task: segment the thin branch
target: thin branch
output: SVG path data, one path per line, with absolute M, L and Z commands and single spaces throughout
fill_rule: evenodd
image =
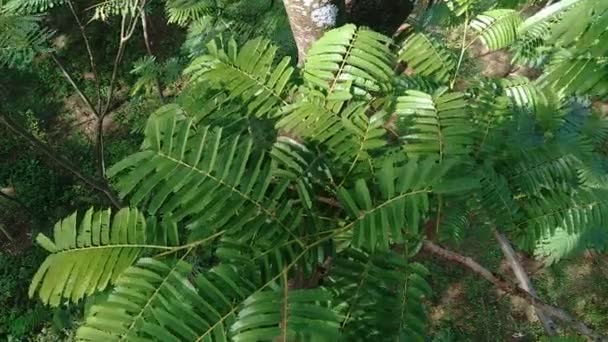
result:
M 337 199 L 329 197 L 320 196 L 316 196 L 315 198 L 318 202 L 323 203 L 335 208 L 343 209 L 342 205 L 341 204 Z
M 127 22 L 128 14 L 122 14 L 121 23 L 119 47 L 114 61 L 112 73 L 105 105 L 100 113 L 97 128 L 96 151 L 98 164 L 97 167 L 101 178 L 105 180 L 105 153 L 103 131 L 103 126 L 105 117 L 108 113 L 114 96 L 115 86 L 119 67 L 122 60 L 127 43 L 132 36 L 135 30 L 138 21 L 139 15 L 136 14 L 130 18 L 131 20 L 127 26 Z M 142 0 L 139 7 L 139 11 L 143 13 L 143 7 L 145 6 L 146 0 Z
M 85 183 L 92 187 L 92 188 L 101 192 L 107 197 L 116 208 L 121 208 L 122 206 L 119 200 L 109 187 L 105 182 L 101 182 L 84 174 L 74 165 L 69 161 L 57 155 L 44 143 L 30 133 L 6 115 L 0 113 L 0 123 L 4 124 L 12 131 L 26 140 L 34 147 L 48 157 L 52 161 L 63 168 L 69 171 Z
M 493 231 L 493 232 L 507 261 L 512 269 L 519 284 L 519 287 L 528 292 L 532 295 L 536 297 L 536 292 L 526 272 L 518 260 L 510 242 L 505 236 L 496 230 Z M 535 308 L 535 312 L 543 326 L 548 336 L 556 336 L 557 334 L 555 324 L 540 308 Z
M 51 51 L 50 55 L 52 59 L 61 71 L 63 75 L 77 93 L 84 102 L 94 114 L 99 118 L 100 114 L 87 96 L 83 92 L 77 84 L 71 75 L 65 67 L 57 57 L 55 53 Z
M 541 309 L 548 315 L 563 322 L 565 324 L 575 329 L 580 333 L 597 341 L 608 342 L 608 338 L 597 333 L 591 329 L 584 323 L 576 319 L 568 313 L 561 309 L 545 302 L 529 292 L 519 287 L 514 285 L 485 268 L 471 258 L 443 248 L 430 241 L 426 240 L 423 243 L 423 249 L 428 252 L 449 261 L 457 263 L 467 268 L 490 282 L 502 291 L 521 298 L 525 300 L 537 308 Z
M 119 66 L 123 56 L 126 43 L 125 38 L 124 40 L 125 35 L 127 15 L 123 15 L 121 21 L 121 27 L 119 47 L 114 61 L 112 73 L 109 86 L 109 90 L 104 107 L 101 113 L 101 118 L 104 118 L 110 108 L 112 99 L 114 95 L 114 89 L 116 81 Z
M 105 169 L 106 171 L 105 164 L 105 152 L 103 130 L 103 126 L 104 116 L 98 117 L 97 123 L 96 140 L 95 149 L 98 173 L 101 178 L 104 179 L 106 178 Z
M 101 87 L 99 74 L 97 70 L 95 59 L 87 36 L 85 28 L 82 23 L 77 13 L 75 6 L 71 0 L 67 2 L 71 12 L 78 26 L 86 48 L 89 58 L 90 65 L 93 76 L 97 90 L 97 113 L 101 112 L 102 99 L 101 98 Z
M 147 21 L 147 15 L 143 9 L 141 12 L 141 19 L 143 35 L 146 48 L 149 56 L 154 57 L 151 45 L 152 45 L 151 41 L 149 37 Z M 163 88 L 161 80 L 159 75 L 156 75 L 155 80 L 156 78 L 156 84 L 158 92 L 160 99 L 164 102 L 165 99 L 163 93 Z
M 115 85 L 119 67 L 123 57 L 126 45 L 132 36 L 139 20 L 139 13 L 138 13 L 131 17 L 131 21 L 127 24 L 128 15 L 124 14 L 121 19 L 121 24 L 119 48 L 114 61 L 112 74 L 109 86 L 109 91 L 103 111 L 101 113 L 103 118 L 107 113 L 111 105 L 111 101 L 113 97 Z M 146 0 L 142 0 L 138 10 L 142 12 L 146 2 Z
M 99 175 L 102 179 L 105 179 L 105 168 L 103 136 L 103 125 L 104 113 L 100 113 L 92 103 L 89 98 L 85 95 L 75 82 L 73 78 L 59 60 L 55 54 L 51 52 L 50 55 L 53 60 L 62 72 L 64 76 L 69 82 L 81 98 L 97 118 L 97 135 L 95 148 L 96 152 L 97 167 Z

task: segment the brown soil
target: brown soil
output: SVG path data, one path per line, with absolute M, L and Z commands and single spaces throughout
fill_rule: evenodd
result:
M 430 318 L 432 322 L 438 322 L 448 316 L 454 316 L 459 317 L 463 316 L 462 309 L 465 307 L 466 301 L 464 294 L 465 289 L 461 282 L 457 282 L 450 285 L 436 305 L 430 308 Z

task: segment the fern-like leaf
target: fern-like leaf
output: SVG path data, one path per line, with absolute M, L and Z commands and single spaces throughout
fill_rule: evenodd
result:
M 453 161 L 438 163 L 430 157 L 421 162 L 410 161 L 403 166 L 395 167 L 388 159 L 377 174 L 378 188 L 372 187 L 363 179 L 359 179 L 351 189 L 341 188 L 338 193 L 338 197 L 351 219 L 347 227 L 354 229 L 352 245 L 356 247 L 368 250 L 388 250 L 390 243 L 400 243 L 405 241 L 405 234 L 418 234 L 421 218 L 429 209 L 428 196 L 431 192 L 440 193 L 449 193 L 476 186 L 474 179 L 458 179 L 452 182 L 442 184 L 442 178 L 454 165 Z
M 275 177 L 283 178 L 287 179 L 294 184 L 298 192 L 299 197 L 308 209 L 312 209 L 314 197 L 313 188 L 315 184 L 322 180 L 331 179 L 331 175 L 323 153 L 316 154 L 306 146 L 289 137 L 279 136 L 273 147 L 271 153 L 273 159 L 276 163 L 276 167 L 274 170 Z
M 370 106 L 359 102 L 352 102 L 337 114 L 327 109 L 327 100 L 320 94 L 312 94 L 306 98 L 286 108 L 282 119 L 278 121 L 277 128 L 290 134 L 322 144 L 327 148 L 334 158 L 348 165 L 346 169 L 352 171 L 358 163 L 370 161 L 370 152 L 386 146 L 384 123 L 386 114 L 381 110 L 370 116 Z
M 389 49 L 390 38 L 365 28 L 359 28 L 351 24 L 328 31 L 318 40 L 312 46 L 308 52 L 303 70 L 305 80 L 309 87 L 317 87 L 325 93 L 328 100 L 341 102 L 349 98 L 353 95 L 365 96 L 371 93 L 385 93 L 389 91 L 392 83 L 391 79 L 393 74 L 394 57 Z
M 336 294 L 336 301 L 344 316 L 342 327 L 343 333 L 346 339 L 362 339 L 378 341 L 389 341 L 398 335 L 402 341 L 423 341 L 426 334 L 426 314 L 423 301 L 431 292 L 430 286 L 425 279 L 429 273 L 421 264 L 409 263 L 407 259 L 393 252 L 369 254 L 355 249 L 347 249 L 335 261 L 329 276 L 331 280 L 330 287 Z M 388 321 L 385 317 L 392 317 Z
M 98 3 L 93 6 L 94 12 L 92 19 L 94 20 L 107 21 L 110 17 L 115 16 L 133 16 L 139 11 L 141 4 L 141 0 L 105 0 Z
M 445 87 L 438 90 L 432 95 L 417 91 L 406 91 L 405 96 L 399 97 L 397 101 L 396 112 L 403 122 L 406 132 L 401 135 L 406 142 L 404 148 L 409 154 L 436 154 L 441 159 L 453 155 L 463 155 L 469 153 L 469 148 L 473 141 L 471 135 L 472 131 L 467 110 L 467 103 L 462 93 L 448 93 Z
M 116 282 L 116 287 L 107 300 L 92 308 L 86 318 L 84 325 L 77 330 L 76 337 L 82 341 L 123 341 L 142 340 L 165 341 L 225 341 L 229 339 L 229 326 L 236 320 L 236 310 L 241 307 L 232 303 L 241 303 L 256 290 L 255 279 L 248 280 L 233 267 L 228 265 L 219 265 L 191 280 L 192 266 L 182 261 L 168 263 L 144 257 L 123 273 Z
M 527 194 L 539 193 L 543 190 L 550 189 L 555 190 L 559 189 L 570 188 L 577 185 L 578 181 L 577 170 L 582 164 L 581 160 L 575 150 L 561 144 L 555 144 L 544 148 L 531 150 L 529 149 L 521 154 L 517 163 L 506 166 L 508 169 L 506 173 L 509 183 L 515 188 Z
M 608 214 L 608 193 L 604 190 L 596 190 L 582 191 L 582 190 L 575 193 L 565 193 L 558 191 L 527 201 L 526 209 L 527 217 L 525 221 L 519 224 L 519 226 L 526 226 L 526 230 L 531 236 L 536 238 L 553 235 L 558 228 L 562 228 L 566 233 L 571 234 L 581 232 L 588 228 L 601 227 L 605 221 Z
M 286 284 L 281 291 L 267 291 L 259 292 L 251 296 L 243 303 L 243 307 L 239 312 L 238 319 L 231 327 L 233 341 L 253 342 L 258 341 L 268 341 L 278 339 L 282 341 L 334 341 L 339 340 L 339 316 L 334 313 L 329 306 L 331 296 L 324 289 L 290 289 Z
M 47 11 L 53 8 L 61 6 L 65 4 L 67 0 L 8 0 L 4 5 L 4 9 L 10 12 L 22 14 L 33 14 L 42 13 Z
M 608 80 L 606 76 L 608 73 L 608 59 L 604 56 L 595 56 L 588 54 L 581 54 L 574 51 L 567 50 L 563 50 L 559 53 L 554 55 L 543 75 L 539 78 L 538 82 L 542 85 L 550 86 L 559 91 L 581 95 L 590 95 L 604 97 L 608 95 Z
M 290 82 L 294 69 L 290 65 L 290 57 L 285 57 L 275 66 L 277 48 L 266 39 L 258 38 L 249 41 L 238 50 L 236 40 L 230 39 L 225 48 L 219 48 L 215 39 L 207 45 L 209 53 L 194 60 L 185 72 L 191 75 L 193 82 L 202 82 L 213 88 L 228 91 L 231 97 L 240 99 L 247 108 L 247 112 L 258 117 L 274 116 L 279 107 L 286 104 L 285 99 L 292 87 Z
M 452 53 L 438 41 L 425 33 L 414 33 L 405 40 L 400 50 L 399 56 L 399 60 L 407 62 L 408 66 L 412 68 L 418 75 L 429 77 L 439 82 L 447 82 L 456 65 L 456 61 Z
M 165 120 L 152 120 L 146 132 L 145 150 L 128 157 L 108 170 L 108 176 L 117 178 L 121 198 L 130 195 L 130 202 L 134 205 L 143 205 L 150 214 L 170 215 L 177 221 L 184 222 L 192 230 L 191 239 L 198 239 L 224 228 L 227 234 L 237 234 L 240 239 L 272 240 L 292 236 L 299 225 L 299 210 L 291 202 L 282 200 L 288 185 L 287 181 L 271 186 L 272 172 L 265 154 L 254 151 L 252 140 L 237 136 L 225 137 L 220 129 L 215 130 L 208 127 L 193 127 L 193 120 L 182 120 L 172 117 Z
M 42 302 L 57 307 L 63 300 L 75 302 L 97 291 L 102 291 L 115 282 L 119 274 L 128 267 L 141 255 L 147 251 L 172 249 L 168 245 L 178 243 L 176 229 L 164 230 L 172 226 L 160 226 L 147 224 L 142 214 L 134 209 L 122 209 L 111 218 L 111 210 L 95 211 L 91 208 L 87 211 L 79 224 L 77 222 L 77 212 L 55 224 L 54 242 L 42 234 L 38 235 L 37 242 L 51 253 L 45 260 L 33 278 L 29 292 L 31 298 L 37 291 Z
M 34 58 L 39 53 L 52 51 L 48 43 L 53 34 L 53 31 L 41 27 L 40 23 L 41 17 L 35 16 L 22 15 L 9 12 L 0 7 L 0 66 L 4 66 L 22 68 L 28 65 Z
M 594 250 L 602 253 L 608 249 L 608 230 L 604 227 L 590 227 L 578 232 L 569 233 L 565 230 L 561 228 L 557 228 L 551 235 L 541 238 L 538 242 L 534 251 L 536 258 L 542 260 L 545 265 L 549 266 L 563 259 L 573 257 L 587 250 Z
M 191 22 L 196 21 L 204 17 L 213 13 L 220 13 L 222 9 L 222 4 L 215 0 L 170 0 L 165 3 L 165 8 L 168 18 L 168 22 L 183 26 Z
M 471 21 L 470 25 L 477 33 L 479 38 L 485 47 L 491 51 L 507 47 L 517 39 L 518 28 L 522 21 L 520 14 L 516 10 L 508 9 L 497 9 L 484 12 L 480 14 Z
M 495 172 L 495 170 L 489 167 L 484 168 L 479 195 L 479 200 L 482 209 L 485 214 L 494 227 L 499 227 L 506 230 L 513 229 L 521 220 L 523 213 L 513 194 L 505 177 Z

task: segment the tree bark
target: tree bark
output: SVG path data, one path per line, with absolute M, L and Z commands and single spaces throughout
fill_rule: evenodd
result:
M 428 252 L 449 261 L 457 263 L 476 273 L 504 292 L 521 298 L 525 300 L 535 307 L 543 311 L 548 315 L 562 322 L 566 325 L 576 330 L 580 333 L 590 338 L 594 341 L 608 342 L 608 338 L 598 333 L 591 329 L 584 323 L 576 319 L 568 313 L 561 309 L 545 302 L 536 296 L 521 288 L 512 284 L 504 279 L 485 268 L 471 258 L 443 248 L 430 241 L 426 240 L 423 243 L 423 249 Z
M 537 296 L 530 279 L 521 264 L 517 259 L 515 252 L 507 238 L 502 234 L 496 230 L 494 230 L 494 234 L 506 259 L 514 273 L 520 287 L 534 296 Z M 557 334 L 555 324 L 543 311 L 536 307 L 535 311 L 548 336 L 556 336 Z
M 344 0 L 283 0 L 298 51 L 298 65 L 303 65 L 305 61 L 306 55 L 312 43 L 321 37 L 325 31 L 336 26 L 343 11 L 344 7 Z

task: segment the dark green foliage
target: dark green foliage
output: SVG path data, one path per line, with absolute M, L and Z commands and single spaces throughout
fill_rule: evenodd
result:
M 470 126 L 469 115 L 466 108 L 467 103 L 462 93 L 447 93 L 447 88 L 443 87 L 431 95 L 415 90 L 407 90 L 404 96 L 397 98 L 396 113 L 407 129 L 400 132 L 406 143 L 404 149 L 410 154 L 414 155 L 418 153 L 425 154 L 438 154 L 440 160 L 455 155 L 465 155 L 470 152 L 469 148 L 473 141 L 471 135 L 473 131 Z
M 37 330 L 43 323 L 49 320 L 52 315 L 52 311 L 42 305 L 28 303 L 27 294 L 27 287 L 36 268 L 45 257 L 40 250 L 33 249 L 22 255 L 10 256 L 4 252 L 0 253 L 0 335 L 4 338 L 9 336 L 14 339 L 19 340 L 25 339 L 33 330 Z
M 425 76 L 443 83 L 449 79 L 449 72 L 453 69 L 456 64 L 456 59 L 452 53 L 444 47 L 433 37 L 425 33 L 421 32 L 410 35 L 405 41 L 402 47 L 399 58 L 407 63 L 418 75 Z
M 47 41 L 52 35 L 52 31 L 40 28 L 40 17 L 30 16 L 17 14 L 6 9 L 0 4 L 0 67 L 8 66 L 11 67 L 23 67 L 31 62 L 37 53 L 50 51 Z
M 367 254 L 359 250 L 351 249 L 344 252 L 342 256 L 335 261 L 334 270 L 330 278 L 331 282 L 330 287 L 335 291 L 340 310 L 344 316 L 342 327 L 346 339 L 355 339 L 390 340 L 389 336 L 397 336 L 401 339 L 415 341 L 424 341 L 425 337 L 426 315 L 422 300 L 431 293 L 430 286 L 425 279 L 428 275 L 428 270 L 420 264 L 408 262 L 408 251 L 404 257 L 395 253 L 385 253 Z M 390 320 L 384 319 L 391 316 Z M 410 254 L 415 254 L 415 250 Z

